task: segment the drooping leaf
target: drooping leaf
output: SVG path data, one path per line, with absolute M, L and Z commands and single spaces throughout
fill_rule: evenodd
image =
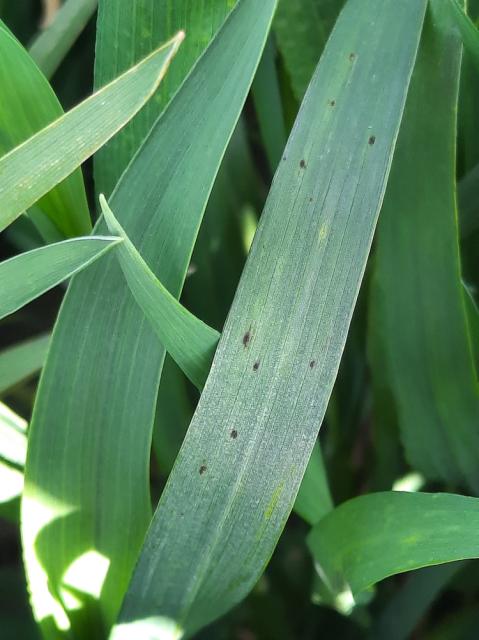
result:
M 339 506 L 317 523 L 308 537 L 308 544 L 323 577 L 336 592 L 348 590 L 353 596 L 389 576 L 419 568 L 471 558 L 479 557 L 479 547 L 475 533 L 479 520 L 479 499 L 444 493 L 436 494 L 398 492 L 394 491 L 368 494 L 351 500 Z
M 115 258 L 91 273 L 74 279 L 65 298 L 41 380 L 29 434 L 29 452 L 22 512 L 24 549 L 34 612 L 46 633 L 57 640 L 62 628 L 69 625 L 93 633 L 104 623 L 106 629 L 113 624 L 151 517 L 151 504 L 148 487 L 151 440 L 158 385 L 165 352 L 131 294 Z M 173 295 L 179 297 L 202 215 L 226 146 L 236 124 L 263 49 L 276 1 L 241 0 L 156 124 L 117 187 L 109 203 L 126 232 L 156 276 Z M 93 552 L 102 556 L 106 574 L 84 573 L 91 579 L 75 585 L 75 599 L 70 620 L 65 613 L 70 601 L 61 595 L 66 587 L 63 576 L 71 564 L 77 567 L 84 553 Z M 68 393 L 57 393 L 58 388 L 68 389 Z M 105 230 L 104 222 L 96 230 Z M 79 614 L 78 601 L 83 605 Z
M 40 131 L 0 159 L 0 199 L 2 203 L 0 214 L 0 230 L 4 229 L 24 211 L 65 178 L 109 139 L 130 120 L 152 95 L 163 77 L 184 36 L 181 32 L 171 41 L 157 50 L 140 63 L 48 126 Z
M 63 110 L 51 86 L 23 47 L 6 28 L 0 20 L 0 85 L 2 89 L 2 99 L 0 103 L 0 155 L 3 155 L 63 115 Z M 38 206 L 52 221 L 65 236 L 89 234 L 91 227 L 90 218 L 81 171 L 72 166 L 75 171 L 71 176 L 71 170 L 65 174 L 65 180 L 56 185 L 39 200 Z M 27 190 L 27 185 L 22 185 L 23 190 Z
M 108 228 L 111 233 L 123 239 L 117 255 L 123 272 L 132 294 L 153 328 L 165 348 L 192 382 L 201 390 L 208 375 L 220 334 L 193 315 L 169 292 L 157 278 L 140 255 L 109 207 L 104 197 L 100 194 L 100 205 Z
M 398 409 L 398 421 L 407 456 L 413 467 L 432 479 L 440 479 L 460 487 L 467 483 L 475 492 L 479 492 L 479 470 L 476 453 L 479 449 L 479 390 L 472 354 L 462 286 L 455 201 L 455 163 L 456 109 L 458 96 L 461 43 L 454 31 L 442 28 L 445 9 L 441 0 L 435 0 L 427 22 L 410 93 L 378 230 L 376 297 L 378 304 L 377 323 L 385 338 L 388 376 Z M 454 384 L 449 378 L 454 371 Z
M 190 635 L 222 614 L 242 599 L 258 579 L 273 550 L 291 510 L 331 393 L 380 207 L 424 17 L 426 2 L 399 3 L 395 0 L 350 0 L 340 17 L 307 93 L 278 171 L 200 401 L 145 540 L 113 637 L 172 638 Z
M 121 243 L 121 239 L 108 237 L 92 236 L 84 238 L 76 238 L 45 246 L 16 256 L 0 263 L 0 290 L 2 294 L 0 301 L 0 319 L 12 313 L 50 289 L 89 265 L 115 246 Z
M 56 13 L 52 22 L 36 37 L 29 50 L 31 56 L 47 78 L 51 78 L 78 37 L 94 13 L 98 4 L 98 0 L 67 0 Z
M 155 97 L 130 124 L 95 156 L 95 180 L 97 191 L 109 197 L 122 173 L 159 115 L 171 99 L 234 5 L 236 0 L 161 0 L 100 0 L 97 27 L 97 40 L 95 62 L 95 86 L 100 87 L 147 54 L 159 43 L 171 38 L 176 31 L 182 29 L 187 33 L 187 37 L 169 72 Z
M 23 341 L 0 352 L 0 394 L 4 393 L 6 390 L 30 377 L 39 371 L 43 366 L 48 350 L 50 339 L 50 334 L 45 334 L 34 338 Z M 1 273 L 1 263 L 0 265 L 0 275 Z

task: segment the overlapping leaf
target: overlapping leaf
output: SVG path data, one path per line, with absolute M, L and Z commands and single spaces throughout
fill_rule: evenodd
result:
M 104 619 L 106 628 L 114 621 L 151 516 L 151 507 L 148 486 L 151 437 L 157 392 L 164 351 L 130 293 L 116 259 L 105 263 L 85 277 L 77 277 L 69 289 L 58 321 L 40 385 L 30 431 L 23 515 L 23 534 L 25 554 L 34 609 L 46 632 L 57 638 L 63 628 L 70 626 L 94 632 Z M 173 295 L 179 296 L 204 208 L 226 146 L 237 121 L 264 45 L 275 4 L 274 0 L 259 4 L 254 0 L 241 0 L 153 129 L 120 182 L 110 202 L 126 232 L 156 276 Z M 75 599 L 69 620 L 64 614 L 69 602 L 63 578 L 72 563 L 77 567 L 94 553 L 101 557 L 107 578 L 75 585 Z
M 400 429 L 410 463 L 429 477 L 462 486 L 467 483 L 475 492 L 479 492 L 479 468 L 476 460 L 479 447 L 479 390 L 472 353 L 465 307 L 458 244 L 457 218 L 455 208 L 455 166 L 456 110 L 458 96 L 461 43 L 447 20 L 447 6 L 439 0 L 433 3 L 415 73 L 379 226 L 376 281 L 377 327 L 372 326 L 370 331 L 383 331 L 388 376 L 398 409 Z
M 425 2 L 398 3 L 394 0 L 350 0 L 342 13 L 307 94 L 275 180 L 200 402 L 153 519 L 113 637 L 177 638 L 194 632 L 235 605 L 253 587 L 271 554 L 292 507 L 331 393 L 382 199 L 424 17 Z
M 0 230 L 4 229 L 24 211 L 65 178 L 109 139 L 131 119 L 154 92 L 165 73 L 183 38 L 181 33 L 137 65 L 73 109 L 11 151 L 0 159 L 0 197 L 2 204 L 0 215 Z
M 52 88 L 32 59 L 0 20 L 0 85 L 2 89 L 2 99 L 0 103 L 0 154 L 3 155 L 63 115 L 63 110 Z M 65 180 L 53 188 L 49 193 L 45 192 L 38 205 L 41 211 L 50 218 L 60 231 L 66 236 L 86 234 L 92 229 L 81 172 L 78 168 L 71 176 L 74 166 L 65 176 Z M 26 183 L 22 189 L 28 189 Z

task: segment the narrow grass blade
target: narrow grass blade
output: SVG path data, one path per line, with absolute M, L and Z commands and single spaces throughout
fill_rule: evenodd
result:
M 2 294 L 0 301 L 0 319 L 12 313 L 71 276 L 85 268 L 112 248 L 122 242 L 120 238 L 92 236 L 91 237 L 71 239 L 36 249 L 19 255 L 0 263 L 0 290 Z
M 458 186 L 459 219 L 461 236 L 466 238 L 476 232 L 479 227 L 479 164 L 463 177 Z
M 127 72 L 0 159 L 0 199 L 2 203 L 0 214 L 0 231 L 8 226 L 13 220 L 66 177 L 99 148 L 130 120 L 153 94 L 164 75 L 184 36 L 181 32 L 170 42 L 163 46 Z
M 413 633 L 435 600 L 446 587 L 451 580 L 464 568 L 465 562 L 454 562 L 447 564 L 427 567 L 410 576 L 406 583 L 400 587 L 378 616 L 372 627 L 370 635 L 373 640 L 407 640 L 411 638 Z
M 432 3 L 414 76 L 378 230 L 377 272 L 376 277 L 378 312 L 376 318 L 386 340 L 387 371 L 398 409 L 399 425 L 407 456 L 412 466 L 430 478 L 461 486 L 466 484 L 479 493 L 479 469 L 476 453 L 479 449 L 479 390 L 472 353 L 462 285 L 455 197 L 456 111 L 458 95 L 461 48 L 460 39 L 450 30 L 444 31 L 436 27 L 444 16 L 444 5 L 438 0 Z M 449 380 L 453 370 L 454 384 Z
M 38 392 L 29 435 L 29 449 L 22 511 L 24 552 L 35 614 L 45 630 L 56 640 L 67 623 L 74 631 L 88 624 L 92 634 L 103 621 L 106 629 L 114 623 L 151 517 L 151 504 L 148 479 L 152 432 L 158 386 L 165 352 L 131 294 L 117 260 L 113 257 L 90 274 L 80 274 L 70 286 L 59 317 Z M 237 5 L 153 129 L 116 188 L 109 202 L 126 232 L 156 276 L 175 297 L 179 297 L 202 216 L 222 158 L 241 111 L 264 46 L 276 1 L 241 0 Z M 62 600 L 63 576 L 75 559 L 91 549 L 102 556 L 108 569 L 101 585 L 95 576 L 75 589 L 75 598 L 83 604 L 81 622 L 76 604 L 67 619 L 68 601 Z M 35 515 L 40 512 L 47 515 L 41 522 Z M 67 388 L 69 393 L 57 393 L 58 388 Z M 102 221 L 96 231 L 106 231 Z M 48 444 L 55 440 L 55 453 Z
M 298 101 L 302 100 L 331 30 L 345 0 L 280 0 L 274 26 L 279 49 L 283 57 L 285 65 L 289 75 L 294 93 Z
M 310 525 L 314 525 L 327 513 L 333 509 L 333 502 L 329 487 L 326 471 L 319 442 L 317 442 L 314 447 L 312 454 L 305 472 L 302 481 L 294 506 L 294 510 Z
M 101 207 L 109 232 L 123 239 L 117 254 L 123 272 L 133 296 L 148 319 L 163 345 L 190 380 L 201 390 L 203 387 L 209 372 L 220 334 L 193 315 L 169 292 L 157 278 L 140 255 L 113 214 L 104 197 L 100 196 Z
M 287 138 L 279 85 L 276 67 L 276 49 L 271 36 L 268 41 L 252 87 L 252 94 L 259 125 L 271 172 L 274 173 L 280 161 Z
M 51 78 L 78 37 L 94 13 L 98 4 L 98 0 L 67 0 L 57 12 L 51 24 L 39 34 L 31 45 L 29 51 L 31 56 L 47 78 Z
M 0 155 L 3 155 L 63 115 L 63 110 L 51 86 L 26 51 L 0 20 L 0 85 L 2 89 L 2 99 L 0 103 Z M 38 203 L 39 207 L 65 236 L 87 234 L 92 230 L 81 170 L 77 168 L 72 175 L 66 174 L 65 180 L 53 188 L 49 193 L 45 193 Z
M 479 521 L 479 499 L 444 493 L 438 494 L 391 492 L 381 492 L 358 497 L 342 504 L 315 525 L 308 538 L 308 544 L 323 577 L 335 592 L 349 591 L 353 597 L 386 577 L 419 568 L 471 558 L 479 557 L 479 548 L 476 532 Z
M 453 20 L 460 34 L 464 46 L 479 70 L 479 31 L 472 21 L 467 15 L 461 3 L 457 0 L 434 0 L 442 5 L 438 8 L 442 11 L 449 9 L 449 13 Z
M 418 45 L 426 3 L 389 0 L 350 0 L 341 14 L 304 101 L 275 179 L 201 399 L 150 527 L 115 629 L 114 639 L 129 633 L 138 638 L 176 638 L 194 633 L 239 602 L 256 583 L 272 553 L 291 510 L 329 400 L 375 228 Z
M 175 31 L 182 29 L 187 33 L 187 37 L 154 100 L 150 101 L 136 118 L 94 157 L 96 193 L 104 193 L 108 198 L 122 173 L 146 136 L 157 118 L 171 99 L 234 5 L 236 0 L 160 0 L 101 0 L 99 7 L 95 64 L 95 86 L 99 87 L 110 81 L 119 73 L 150 52 L 155 45 L 172 37 Z
M 50 334 L 45 334 L 19 343 L 1 352 L 0 353 L 0 395 L 13 386 L 29 378 L 41 369 L 45 361 L 49 346 L 50 340 Z M 1 272 L 1 263 L 0 265 L 0 274 Z

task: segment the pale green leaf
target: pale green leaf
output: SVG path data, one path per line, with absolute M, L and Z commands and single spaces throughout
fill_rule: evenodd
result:
M 0 301 L 0 319 L 12 313 L 69 277 L 82 270 L 115 246 L 121 243 L 121 239 L 108 237 L 92 236 L 91 237 L 70 239 L 23 253 L 0 263 L 0 290 L 2 294 Z
M 50 339 L 50 334 L 45 334 L 24 341 L 16 344 L 0 352 L 0 395 L 11 387 L 29 378 L 40 370 L 44 363 L 48 350 Z M 0 263 L 0 274 L 2 267 Z
M 113 637 L 174 638 L 192 634 L 237 604 L 256 583 L 272 553 L 291 510 L 320 427 L 338 369 L 384 191 L 418 45 L 426 2 L 399 3 L 395 0 L 350 0 L 343 10 L 309 88 L 275 179 L 200 401 L 145 540 Z
M 0 102 L 0 155 L 3 155 L 63 115 L 63 110 L 51 86 L 23 47 L 6 28 L 0 20 L 0 85 L 2 89 L 2 98 Z M 88 234 L 91 230 L 90 218 L 81 171 L 74 166 L 75 172 L 71 175 L 71 170 L 64 176 L 65 180 L 43 194 L 38 203 L 38 207 L 56 226 L 66 236 Z
M 352 597 L 387 577 L 414 569 L 471 558 L 479 557 L 479 547 L 476 532 L 479 522 L 479 499 L 444 493 L 437 494 L 394 492 L 382 492 L 361 496 L 342 504 L 315 525 L 308 538 L 308 544 L 323 577 L 335 592 L 349 592 Z
M 0 231 L 8 226 L 13 220 L 66 177 L 128 122 L 153 94 L 164 75 L 184 36 L 180 32 L 173 40 L 163 46 L 137 65 L 0 159 L 0 199 L 2 203 L 0 214 Z
M 165 352 L 130 292 L 116 258 L 108 259 L 97 269 L 75 278 L 66 295 L 41 379 L 29 435 L 29 452 L 22 512 L 23 538 L 28 578 L 35 614 L 46 634 L 56 639 L 86 626 L 92 635 L 102 623 L 106 629 L 114 623 L 152 514 L 148 480 L 156 397 Z M 222 158 L 246 98 L 268 33 L 275 1 L 240 0 L 153 129 L 116 188 L 110 203 L 126 233 L 156 276 L 175 297 L 179 297 L 202 216 Z M 100 555 L 107 570 L 99 576 L 91 572 L 76 588 L 71 618 L 66 616 L 71 601 L 60 596 L 66 587 L 62 578 L 70 565 L 87 553 Z M 101 222 L 96 231 L 105 232 L 105 224 Z M 72 632 L 58 630 L 72 625 Z M 82 602 L 81 617 L 78 613 L 78 602 Z M 58 388 L 68 389 L 68 393 L 58 393 Z
M 56 13 L 52 22 L 36 37 L 29 50 L 31 56 L 47 78 L 51 78 L 74 43 L 96 10 L 99 0 L 66 0 Z

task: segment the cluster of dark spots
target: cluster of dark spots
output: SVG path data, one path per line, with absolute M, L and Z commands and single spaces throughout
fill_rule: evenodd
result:
M 333 99 L 334 100 L 329 100 L 328 102 L 329 106 L 334 107 L 336 105 L 336 101 Z
M 245 348 L 247 347 L 251 339 L 251 333 L 249 329 L 244 335 L 242 341 Z
M 256 371 L 258 370 L 260 365 L 260 361 L 256 361 L 253 366 L 253 370 Z
M 236 439 L 238 435 L 238 433 L 236 429 L 232 429 L 230 433 L 230 437 L 233 439 Z
M 352 61 L 355 59 L 356 55 L 356 54 L 352 52 L 352 53 L 349 54 L 349 60 Z
M 203 465 L 200 466 L 199 470 L 199 474 L 202 475 L 206 472 L 207 468 L 207 466 L 203 464 Z
M 372 134 L 369 138 L 368 142 L 370 146 L 374 145 L 376 140 L 376 137 L 373 135 Z
M 304 159 L 301 159 L 300 163 L 300 167 L 303 169 L 306 168 L 306 163 Z
M 315 360 L 311 360 L 309 364 L 309 366 L 312 370 L 315 367 L 316 363 L 316 361 Z

